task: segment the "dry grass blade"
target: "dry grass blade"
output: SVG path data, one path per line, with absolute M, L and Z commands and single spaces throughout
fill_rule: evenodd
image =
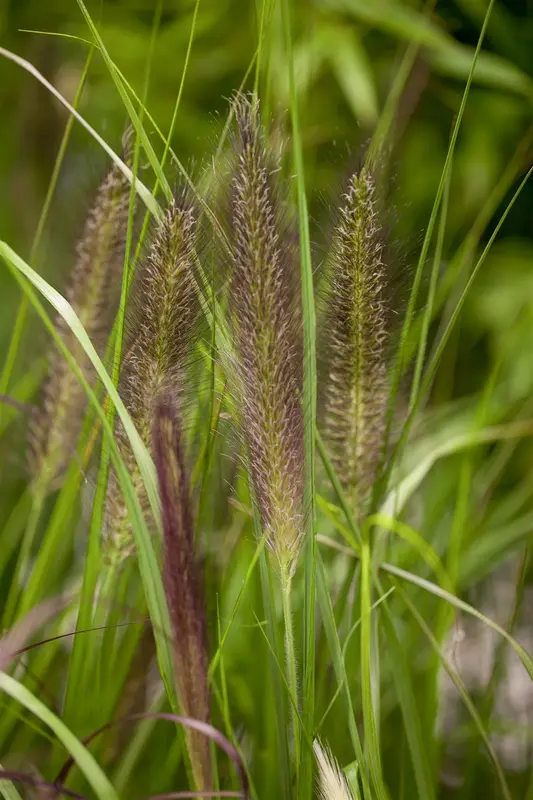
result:
M 230 306 L 238 350 L 242 419 L 253 486 L 263 525 L 283 570 L 290 574 L 293 570 L 303 531 L 303 419 L 301 405 L 302 363 L 301 303 L 298 288 L 299 269 L 295 249 L 288 230 L 285 210 L 275 183 L 275 173 L 280 166 L 267 150 L 259 119 L 258 101 L 254 98 L 238 97 L 236 103 L 235 114 L 237 122 L 237 161 L 232 183 L 231 215 L 233 255 Z
M 158 226 L 148 257 L 140 267 L 132 291 L 131 307 L 128 312 L 133 339 L 127 350 L 122 369 L 120 390 L 133 421 L 145 445 L 151 450 L 151 433 L 155 402 L 162 392 L 179 393 L 182 373 L 187 364 L 193 330 L 198 319 L 199 307 L 193 272 L 194 267 L 197 220 L 195 211 L 185 198 L 171 203 Z M 112 473 L 108 490 L 104 544 L 105 557 L 110 561 L 124 558 L 132 551 L 133 541 L 127 508 L 116 476 Z M 122 456 L 132 478 L 139 499 L 148 521 L 150 517 L 143 481 L 137 463 L 122 425 L 117 423 L 117 437 Z
M 364 514 L 382 451 L 388 391 L 386 365 L 387 311 L 384 293 L 386 277 L 383 261 L 383 238 L 378 219 L 374 182 L 368 171 L 363 170 L 351 178 L 335 233 L 328 275 L 326 336 L 329 360 L 325 402 L 325 430 L 334 464 L 353 505 L 360 515 Z

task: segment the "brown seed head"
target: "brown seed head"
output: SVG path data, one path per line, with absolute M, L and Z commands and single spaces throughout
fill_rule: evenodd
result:
M 184 201 L 170 205 L 158 227 L 147 259 L 140 265 L 133 289 L 129 315 L 133 336 L 123 363 L 120 390 L 131 417 L 145 445 L 150 451 L 155 399 L 164 391 L 176 396 L 180 391 L 183 373 L 189 356 L 192 334 L 198 318 L 199 307 L 194 275 L 195 251 L 197 220 L 192 206 Z M 127 508 L 117 477 L 112 472 L 107 499 L 104 549 L 108 560 L 126 557 L 134 548 Z M 148 501 L 139 469 L 123 427 L 118 421 L 116 434 L 121 454 L 131 476 L 139 501 L 147 519 L 151 523 Z
M 233 252 L 230 308 L 237 345 L 243 431 L 247 448 L 254 493 L 271 546 L 285 569 L 292 570 L 299 548 L 303 527 L 303 421 L 301 405 L 302 360 L 301 308 L 298 287 L 298 269 L 284 216 L 284 211 L 275 182 L 275 172 L 280 168 L 267 151 L 260 123 L 257 99 L 239 97 L 236 102 L 237 138 L 237 160 L 232 185 L 231 218 Z
M 388 391 L 386 359 L 387 330 L 384 292 L 386 276 L 383 260 L 383 235 L 378 219 L 374 182 L 368 172 L 364 170 L 351 178 L 335 233 L 329 269 L 329 285 L 327 295 L 327 318 L 325 334 L 328 342 L 328 377 L 326 389 L 325 430 L 338 474 L 359 513 L 364 514 L 382 452 Z
M 83 235 L 77 246 L 77 257 L 66 292 L 66 296 L 93 343 L 101 351 L 111 327 L 118 305 L 129 205 L 130 186 L 121 171 L 115 165 L 101 184 L 87 218 Z M 56 488 L 74 454 L 87 404 L 85 392 L 60 352 L 55 348 L 50 351 L 48 376 L 43 387 L 41 410 L 35 417 L 30 429 L 31 442 L 30 465 L 35 487 L 46 490 Z M 91 385 L 96 384 L 96 374 L 85 352 L 59 314 L 55 321 L 56 329 Z

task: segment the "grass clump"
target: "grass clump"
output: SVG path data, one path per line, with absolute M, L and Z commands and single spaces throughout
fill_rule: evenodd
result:
M 0 494 L 0 588 L 3 704 L 0 725 L 0 795 L 19 800 L 16 783 L 87 799 L 228 796 L 265 800 L 390 800 L 482 797 L 533 800 L 530 748 L 533 667 L 530 624 L 520 610 L 530 596 L 532 381 L 523 365 L 529 363 L 531 316 L 526 300 L 531 252 L 512 209 L 530 174 L 512 191 L 532 145 L 530 130 L 501 174 L 483 164 L 497 140 L 504 156 L 503 120 L 518 126 L 531 102 L 530 78 L 501 58 L 505 37 L 491 25 L 491 55 L 480 52 L 488 14 L 475 52 L 466 42 L 475 25 L 456 38 L 437 8 L 390 0 L 386 8 L 315 6 L 311 26 L 303 3 L 259 3 L 257 43 L 238 26 L 218 24 L 231 7 L 246 19 L 236 0 L 180 14 L 156 2 L 141 101 L 133 65 L 147 16 L 122 4 L 95 25 L 83 0 L 76 0 L 93 40 L 137 131 L 133 189 L 156 218 L 150 245 L 142 256 L 148 216 L 136 245 L 133 191 L 115 167 L 100 189 L 66 294 L 73 308 L 4 241 L 0 254 L 51 334 L 56 332 L 34 289 L 59 311 L 57 345 L 84 387 L 100 423 L 91 431 L 85 396 L 59 357 L 52 356 L 33 451 L 31 485 L 7 473 Z M 325 270 L 325 322 L 316 329 L 311 242 L 323 227 L 321 198 L 337 181 L 344 140 L 352 151 L 365 145 L 370 108 L 378 109 L 386 76 L 394 78 L 362 169 L 352 175 L 339 203 Z M 391 313 L 397 312 L 376 184 L 388 184 L 387 205 L 402 209 L 395 231 L 404 243 L 420 238 L 420 213 L 428 219 L 406 315 L 398 314 L 399 354 L 391 366 Z M 182 165 L 220 120 L 207 114 L 206 79 L 224 64 L 232 66 L 218 99 L 234 92 L 238 47 L 223 52 L 225 36 L 236 45 L 254 44 L 218 146 L 197 187 Z M 18 375 L 25 314 L 20 312 L 6 352 L 0 446 L 12 452 L 19 412 L 28 410 L 41 373 Z M 177 50 L 188 41 L 183 57 L 195 91 L 182 79 L 170 126 L 173 141 L 157 142 Z M 77 115 L 112 157 L 121 162 L 84 118 L 87 107 L 96 129 L 110 99 L 90 73 Z M 99 479 L 93 499 L 75 456 L 82 429 L 83 466 L 103 430 Z M 112 378 L 90 344 L 108 342 L 121 284 L 125 305 L 116 316 Z M 325 445 L 316 431 L 316 347 L 327 356 L 321 423 Z M 416 27 L 398 71 L 383 46 L 384 36 L 405 35 Z M 11 62 L 61 92 L 73 71 L 59 71 L 50 84 L 30 63 L 7 52 Z M 395 412 L 416 359 L 407 419 L 396 438 Z M 169 155 L 190 189 L 174 199 L 163 167 Z M 520 551 L 521 567 L 479 593 L 477 587 Z M 491 633 L 482 652 L 462 615 Z M 130 15 L 135 24 L 120 29 L 121 69 L 115 64 L 117 20 Z M 62 598 L 57 614 L 43 615 L 40 599 Z M 69 53 L 85 43 L 40 36 Z M 198 249 L 204 220 L 214 230 L 210 247 Z M 279 134 L 289 116 L 292 133 L 282 154 Z M 489 82 L 498 87 L 498 114 L 483 116 L 494 97 Z M 359 37 L 353 18 L 382 32 Z M 513 19 L 498 0 L 489 0 L 504 24 Z M 101 398 L 86 352 L 110 396 Z M 483 154 L 469 170 L 466 157 L 483 143 Z M 429 254 L 434 257 L 426 298 L 424 278 Z M 204 317 L 211 329 L 205 342 L 198 334 Z M 462 73 L 467 82 L 462 101 L 456 91 Z M 226 161 L 226 136 L 233 130 L 233 149 Z M 493 217 L 506 196 L 511 197 L 498 221 Z M 430 158 L 419 159 L 428 132 Z M 475 113 L 463 113 L 470 91 Z M 225 258 L 225 284 L 215 273 Z M 451 678 L 443 692 L 441 670 Z M 460 613 L 451 632 L 452 608 Z

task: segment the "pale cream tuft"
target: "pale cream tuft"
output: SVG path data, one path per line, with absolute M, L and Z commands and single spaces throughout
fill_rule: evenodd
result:
M 330 751 L 322 747 L 319 741 L 315 739 L 313 747 L 318 767 L 318 797 L 322 800 L 354 800 L 352 793 L 340 768 Z

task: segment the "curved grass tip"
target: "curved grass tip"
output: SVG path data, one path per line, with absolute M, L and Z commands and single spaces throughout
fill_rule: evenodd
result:
M 303 536 L 303 487 L 304 433 L 301 403 L 302 387 L 302 317 L 299 284 L 298 255 L 283 194 L 277 180 L 280 164 L 269 150 L 265 133 L 260 123 L 259 104 L 256 96 L 238 96 L 235 101 L 236 135 L 236 156 L 231 187 L 231 230 L 232 254 L 229 304 L 236 344 L 242 432 L 247 451 L 252 486 L 264 530 L 283 571 L 292 574 Z

